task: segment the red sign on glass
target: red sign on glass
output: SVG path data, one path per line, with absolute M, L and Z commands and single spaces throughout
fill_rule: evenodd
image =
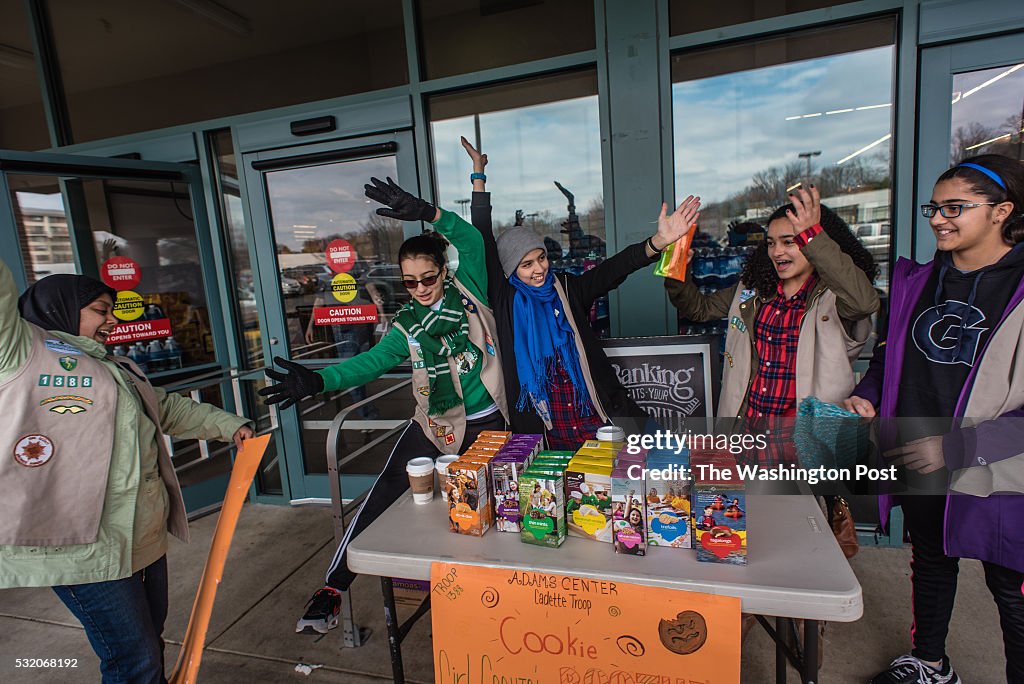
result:
M 366 305 L 347 305 L 328 307 L 315 307 L 313 313 L 314 325 L 321 326 L 347 324 L 376 323 L 378 319 L 377 308 L 374 304 Z
M 117 291 L 132 290 L 140 283 L 142 275 L 140 265 L 128 257 L 115 256 L 109 259 L 102 264 L 100 271 L 100 275 L 103 282 Z
M 339 273 L 348 272 L 354 264 L 357 255 L 354 249 L 350 243 L 340 238 L 329 243 L 326 250 L 326 256 L 328 265 L 334 272 Z
M 109 345 L 168 337 L 172 335 L 170 321 L 167 317 L 162 319 L 124 322 L 117 325 L 108 337 L 105 344 Z

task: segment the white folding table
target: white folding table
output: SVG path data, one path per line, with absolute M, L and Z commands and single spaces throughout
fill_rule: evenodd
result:
M 403 625 L 397 623 L 391 578 L 430 579 L 431 563 L 444 562 L 595 578 L 741 598 L 743 613 L 776 617 L 774 629 L 762 616 L 758 619 L 776 643 L 776 681 L 786 682 L 786 660 L 797 668 L 806 684 L 818 682 L 818 621 L 852 622 L 862 617 L 863 607 L 861 588 L 814 498 L 808 495 L 749 495 L 747 500 L 749 565 L 739 566 L 698 562 L 693 550 L 652 548 L 642 557 L 615 554 L 609 544 L 569 537 L 558 550 L 521 543 L 519 535 L 490 530 L 481 538 L 451 533 L 446 520 L 446 504 L 437 497 L 428 505 L 416 505 L 407 493 L 348 545 L 348 566 L 356 573 L 381 576 L 386 618 L 395 682 L 404 682 L 400 644 L 414 622 L 428 610 L 429 600 Z M 804 619 L 803 647 L 791 641 L 792 619 Z

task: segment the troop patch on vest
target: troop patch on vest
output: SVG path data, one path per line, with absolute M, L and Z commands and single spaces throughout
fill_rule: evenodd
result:
M 61 356 L 58 360 L 62 368 L 68 372 L 73 371 L 77 367 L 78 361 L 74 358 L 70 356 Z
M 84 396 L 76 395 L 57 395 L 45 398 L 39 402 L 39 406 L 43 406 L 60 401 L 72 401 L 84 403 L 90 405 L 94 403 L 92 399 Z
M 48 351 L 60 354 L 80 355 L 84 353 L 77 348 L 57 339 L 45 339 L 45 345 Z
M 487 353 L 491 356 L 496 356 L 496 349 L 493 343 L 492 337 L 488 333 L 485 337 L 485 344 Z
M 737 316 L 733 316 L 730 322 L 730 327 L 739 330 L 741 333 L 745 333 L 747 331 L 747 327 L 745 323 Z
M 455 438 L 454 434 L 448 434 L 444 435 L 444 441 L 446 445 L 450 445 L 455 443 Z
M 38 381 L 38 386 L 45 387 L 60 387 L 75 388 L 79 387 L 88 388 L 93 386 L 93 380 L 92 376 L 60 375 L 40 374 Z
M 423 396 L 429 396 L 430 392 L 429 386 L 420 386 L 416 388 L 417 392 Z
M 734 367 L 734 360 L 732 355 L 728 352 L 723 352 L 725 358 L 730 368 Z
M 476 305 L 468 299 L 467 295 L 461 294 L 461 300 L 464 307 L 469 313 L 475 314 L 477 311 Z
M 18 441 L 13 450 L 13 456 L 16 462 L 25 467 L 38 467 L 44 465 L 51 460 L 55 450 L 52 440 L 41 434 L 30 434 Z
M 418 361 L 413 361 L 412 368 L 415 369 L 424 369 L 425 367 L 425 362 L 421 360 L 416 360 Z
M 53 406 L 48 411 L 63 415 L 64 414 L 76 414 L 86 412 L 87 408 L 77 405 L 66 405 L 62 404 Z
M 747 289 L 743 289 L 740 294 L 739 299 L 740 303 L 745 302 L 755 296 L 757 290 Z
M 434 433 L 437 438 L 443 438 L 449 430 L 449 428 L 435 424 L 434 429 Z

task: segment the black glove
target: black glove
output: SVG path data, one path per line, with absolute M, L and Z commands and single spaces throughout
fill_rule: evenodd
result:
M 270 385 L 258 391 L 259 395 L 266 397 L 265 401 L 267 405 L 281 403 L 280 409 L 286 409 L 306 398 L 322 392 L 324 388 L 323 378 L 317 373 L 299 364 L 280 357 L 275 357 L 274 362 L 289 372 L 284 373 L 271 368 L 266 369 L 266 375 L 280 384 Z
M 371 177 L 371 184 L 364 185 L 365 195 L 373 200 L 386 205 L 391 208 L 377 208 L 376 213 L 381 216 L 408 221 L 422 220 L 428 222 L 433 221 L 436 215 L 436 207 L 422 199 L 418 198 L 402 189 L 388 176 L 386 184 L 375 177 Z

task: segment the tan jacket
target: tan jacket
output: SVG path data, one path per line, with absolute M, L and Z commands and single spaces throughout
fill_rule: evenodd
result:
M 852 366 L 871 333 L 870 317 L 879 307 L 879 295 L 865 275 L 826 233 L 821 232 L 803 248 L 802 253 L 815 268 L 819 279 L 809 295 L 805 315 L 801 324 L 796 363 L 796 405 L 806 396 L 815 396 L 826 402 L 836 403 L 848 397 L 855 385 Z M 758 360 L 754 334 L 757 313 L 765 300 L 742 283 L 708 295 L 701 294 L 690 278 L 684 282 L 667 278 L 665 284 L 670 300 L 687 319 L 700 322 L 728 317 L 729 323 L 723 367 L 723 377 L 717 415 L 724 418 L 745 417 L 748 393 L 756 371 Z

